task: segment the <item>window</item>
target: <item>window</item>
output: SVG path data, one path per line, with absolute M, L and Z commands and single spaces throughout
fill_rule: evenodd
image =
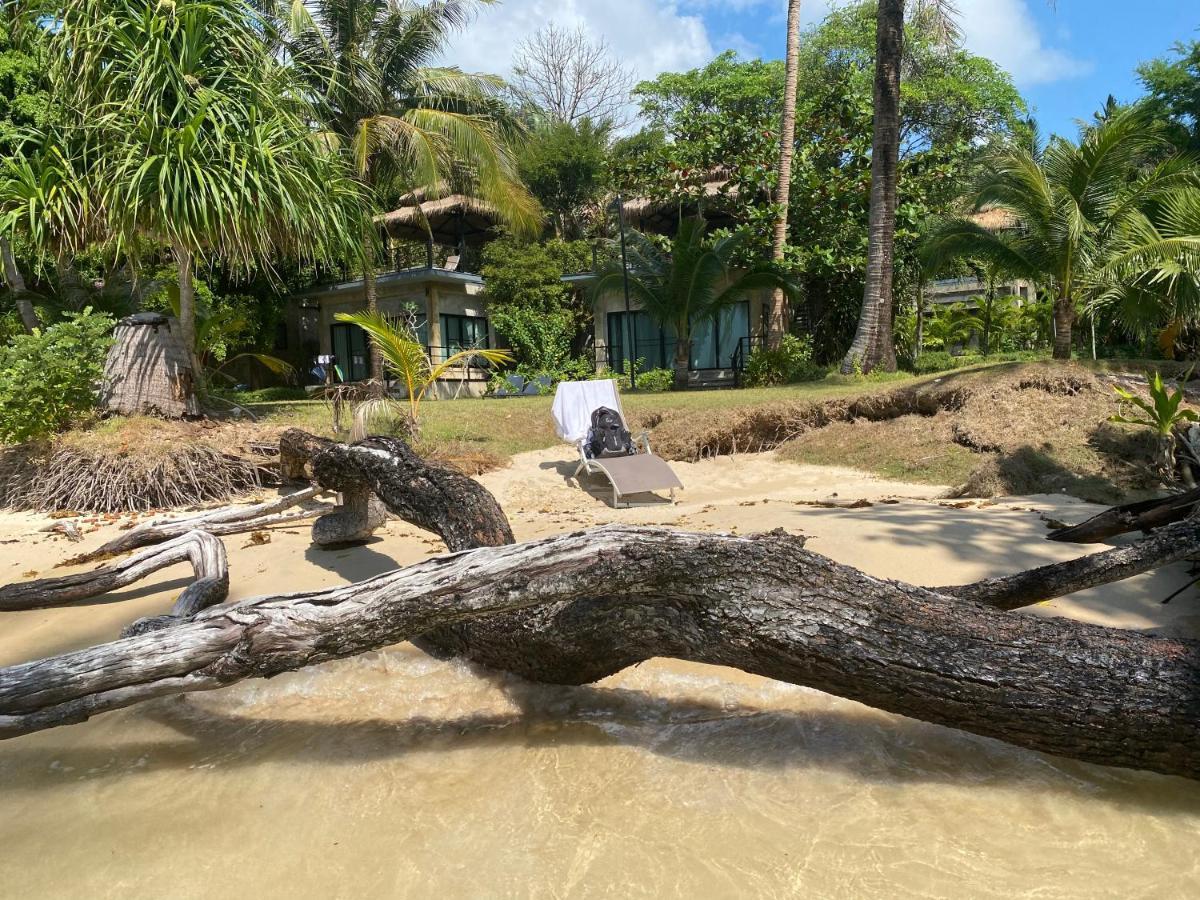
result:
M 488 322 L 486 318 L 461 315 L 441 314 L 440 319 L 443 343 L 446 349 L 446 356 L 464 349 L 485 348 L 489 347 L 488 330 Z
M 331 341 L 335 365 L 335 379 L 341 381 L 359 381 L 367 379 L 370 373 L 370 364 L 369 345 L 366 334 L 359 326 L 348 323 L 339 323 L 331 326 Z
M 728 368 L 741 338 L 749 336 L 749 306 L 745 300 L 725 308 L 711 320 L 693 324 L 690 368 L 694 370 L 703 369 L 721 369 Z
M 633 336 L 635 347 L 634 357 L 643 361 L 642 368 L 670 368 L 673 364 L 676 337 L 673 329 L 665 329 L 656 325 L 644 311 L 630 312 L 634 331 Z M 608 366 L 617 371 L 623 371 L 630 355 L 624 350 L 629 336 L 626 330 L 626 314 L 622 312 L 610 312 L 607 317 L 608 343 Z

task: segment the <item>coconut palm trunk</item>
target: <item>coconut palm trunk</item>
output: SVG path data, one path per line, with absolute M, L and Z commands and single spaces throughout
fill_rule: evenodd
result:
M 1064 288 L 1054 299 L 1054 332 L 1053 359 L 1069 360 L 1072 355 L 1072 328 L 1075 316 L 1074 311 L 1074 305 L 1071 297 Z
M 378 294 L 374 247 L 371 234 L 364 230 L 363 248 L 364 294 L 367 312 L 373 314 L 378 312 Z M 382 357 L 372 348 L 368 348 L 371 380 L 376 383 L 382 385 L 384 377 Z
M 690 342 L 690 337 L 679 332 L 681 336 L 676 341 L 674 361 L 674 390 L 687 390 L 689 386 Z
M 874 117 L 867 265 L 863 304 L 854 340 L 841 366 L 842 373 L 849 373 L 860 367 L 864 373 L 880 367 L 889 372 L 897 369 L 892 330 L 892 284 L 900 125 L 900 77 L 903 47 L 904 0 L 880 0 L 877 16 L 877 42 L 874 87 Z
M 0 255 L 3 261 L 3 268 L 5 280 L 13 296 L 14 301 L 26 332 L 31 333 L 41 325 L 39 318 L 27 293 L 27 289 L 23 276 L 18 267 L 9 242 L 6 238 L 0 237 Z
M 180 331 L 185 347 L 195 361 L 196 355 L 195 294 L 194 277 L 194 258 L 192 252 L 178 241 L 173 244 L 173 254 L 178 268 L 179 310 Z
M 780 264 L 784 259 L 787 234 L 791 173 L 794 151 L 795 113 L 797 88 L 800 20 L 800 0 L 789 0 L 788 13 L 785 88 L 781 124 L 779 161 L 775 203 L 778 209 L 773 233 L 772 260 Z M 768 317 L 767 344 L 770 349 L 777 349 L 788 329 L 788 311 L 784 291 L 778 288 L 773 291 Z

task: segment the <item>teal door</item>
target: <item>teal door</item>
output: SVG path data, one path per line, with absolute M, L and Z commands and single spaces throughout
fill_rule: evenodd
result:
M 361 381 L 369 378 L 370 368 L 369 343 L 365 332 L 356 325 L 345 323 L 331 325 L 331 343 L 336 366 L 341 377 L 335 380 L 348 381 Z

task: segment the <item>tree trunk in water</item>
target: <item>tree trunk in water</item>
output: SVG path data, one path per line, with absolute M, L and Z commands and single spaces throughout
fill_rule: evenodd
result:
M 1200 546 L 1200 527 L 1188 521 L 1146 542 L 1016 576 L 954 588 L 930 589 L 874 578 L 803 549 L 803 539 L 778 532 L 752 537 L 692 533 L 615 525 L 514 546 L 506 517 L 485 488 L 455 469 L 422 460 L 398 439 L 374 438 L 355 446 L 333 445 L 314 453 L 313 470 L 320 485 L 337 490 L 366 483 L 398 516 L 441 535 L 452 553 L 354 585 L 213 607 L 169 627 L 49 659 L 0 669 L 0 737 L 76 722 L 153 697 L 219 688 L 247 677 L 265 677 L 418 637 L 423 645 L 542 681 L 571 684 L 591 682 L 656 655 L 721 665 L 829 692 L 900 714 L 1087 761 L 1199 777 L 1200 643 L 1004 612 L 1025 599 L 1112 581 Z
M 841 371 L 847 375 L 859 368 L 865 373 L 880 367 L 888 372 L 897 369 L 892 330 L 892 288 L 898 157 L 900 80 L 903 46 L 904 0 L 880 0 L 877 15 L 877 43 L 874 88 L 874 103 L 869 236 L 863 306 L 854 340 L 841 365 Z
M 1055 298 L 1053 311 L 1054 319 L 1054 335 L 1053 358 L 1057 359 L 1068 360 L 1072 358 L 1072 329 L 1074 318 L 1074 306 L 1072 300 L 1069 296 L 1059 296 Z
M 41 324 L 34 307 L 28 295 L 25 280 L 17 264 L 9 242 L 6 238 L 0 237 L 0 256 L 2 260 L 5 280 L 13 297 L 24 328 L 27 333 L 32 333 L 34 329 L 39 328 Z
M 201 375 L 196 346 L 195 299 L 194 276 L 193 272 L 194 260 L 192 252 L 176 241 L 173 248 L 173 253 L 178 269 L 179 303 L 179 316 L 181 335 L 185 348 L 192 357 L 197 377 Z
M 674 360 L 674 390 L 687 390 L 689 386 L 690 340 L 686 338 L 677 339 Z
M 786 51 L 786 73 L 780 137 L 780 152 L 777 177 L 777 186 L 774 200 L 779 209 L 774 228 L 772 247 L 772 260 L 779 264 L 784 260 L 787 235 L 791 172 L 794 152 L 795 114 L 797 83 L 801 0 L 789 0 Z M 788 330 L 787 300 L 783 291 L 777 287 L 773 292 L 769 310 L 767 333 L 767 348 L 777 349 Z
M 364 286 L 364 293 L 367 311 L 374 313 L 378 311 L 378 303 L 377 280 L 375 266 L 374 244 L 369 233 L 364 232 L 363 246 Z M 383 381 L 383 364 L 382 357 L 368 341 L 367 351 L 370 364 L 370 378 L 382 387 Z M 350 360 L 342 361 L 348 377 Z

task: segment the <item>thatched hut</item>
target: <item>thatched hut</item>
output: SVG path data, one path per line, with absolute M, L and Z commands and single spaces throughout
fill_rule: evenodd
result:
M 116 326 L 113 345 L 107 356 L 100 396 L 101 408 L 107 412 L 124 415 L 148 414 L 169 418 L 201 416 L 201 409 L 195 393 L 196 375 L 191 357 L 182 339 L 177 321 L 159 313 L 143 312 L 123 318 Z

